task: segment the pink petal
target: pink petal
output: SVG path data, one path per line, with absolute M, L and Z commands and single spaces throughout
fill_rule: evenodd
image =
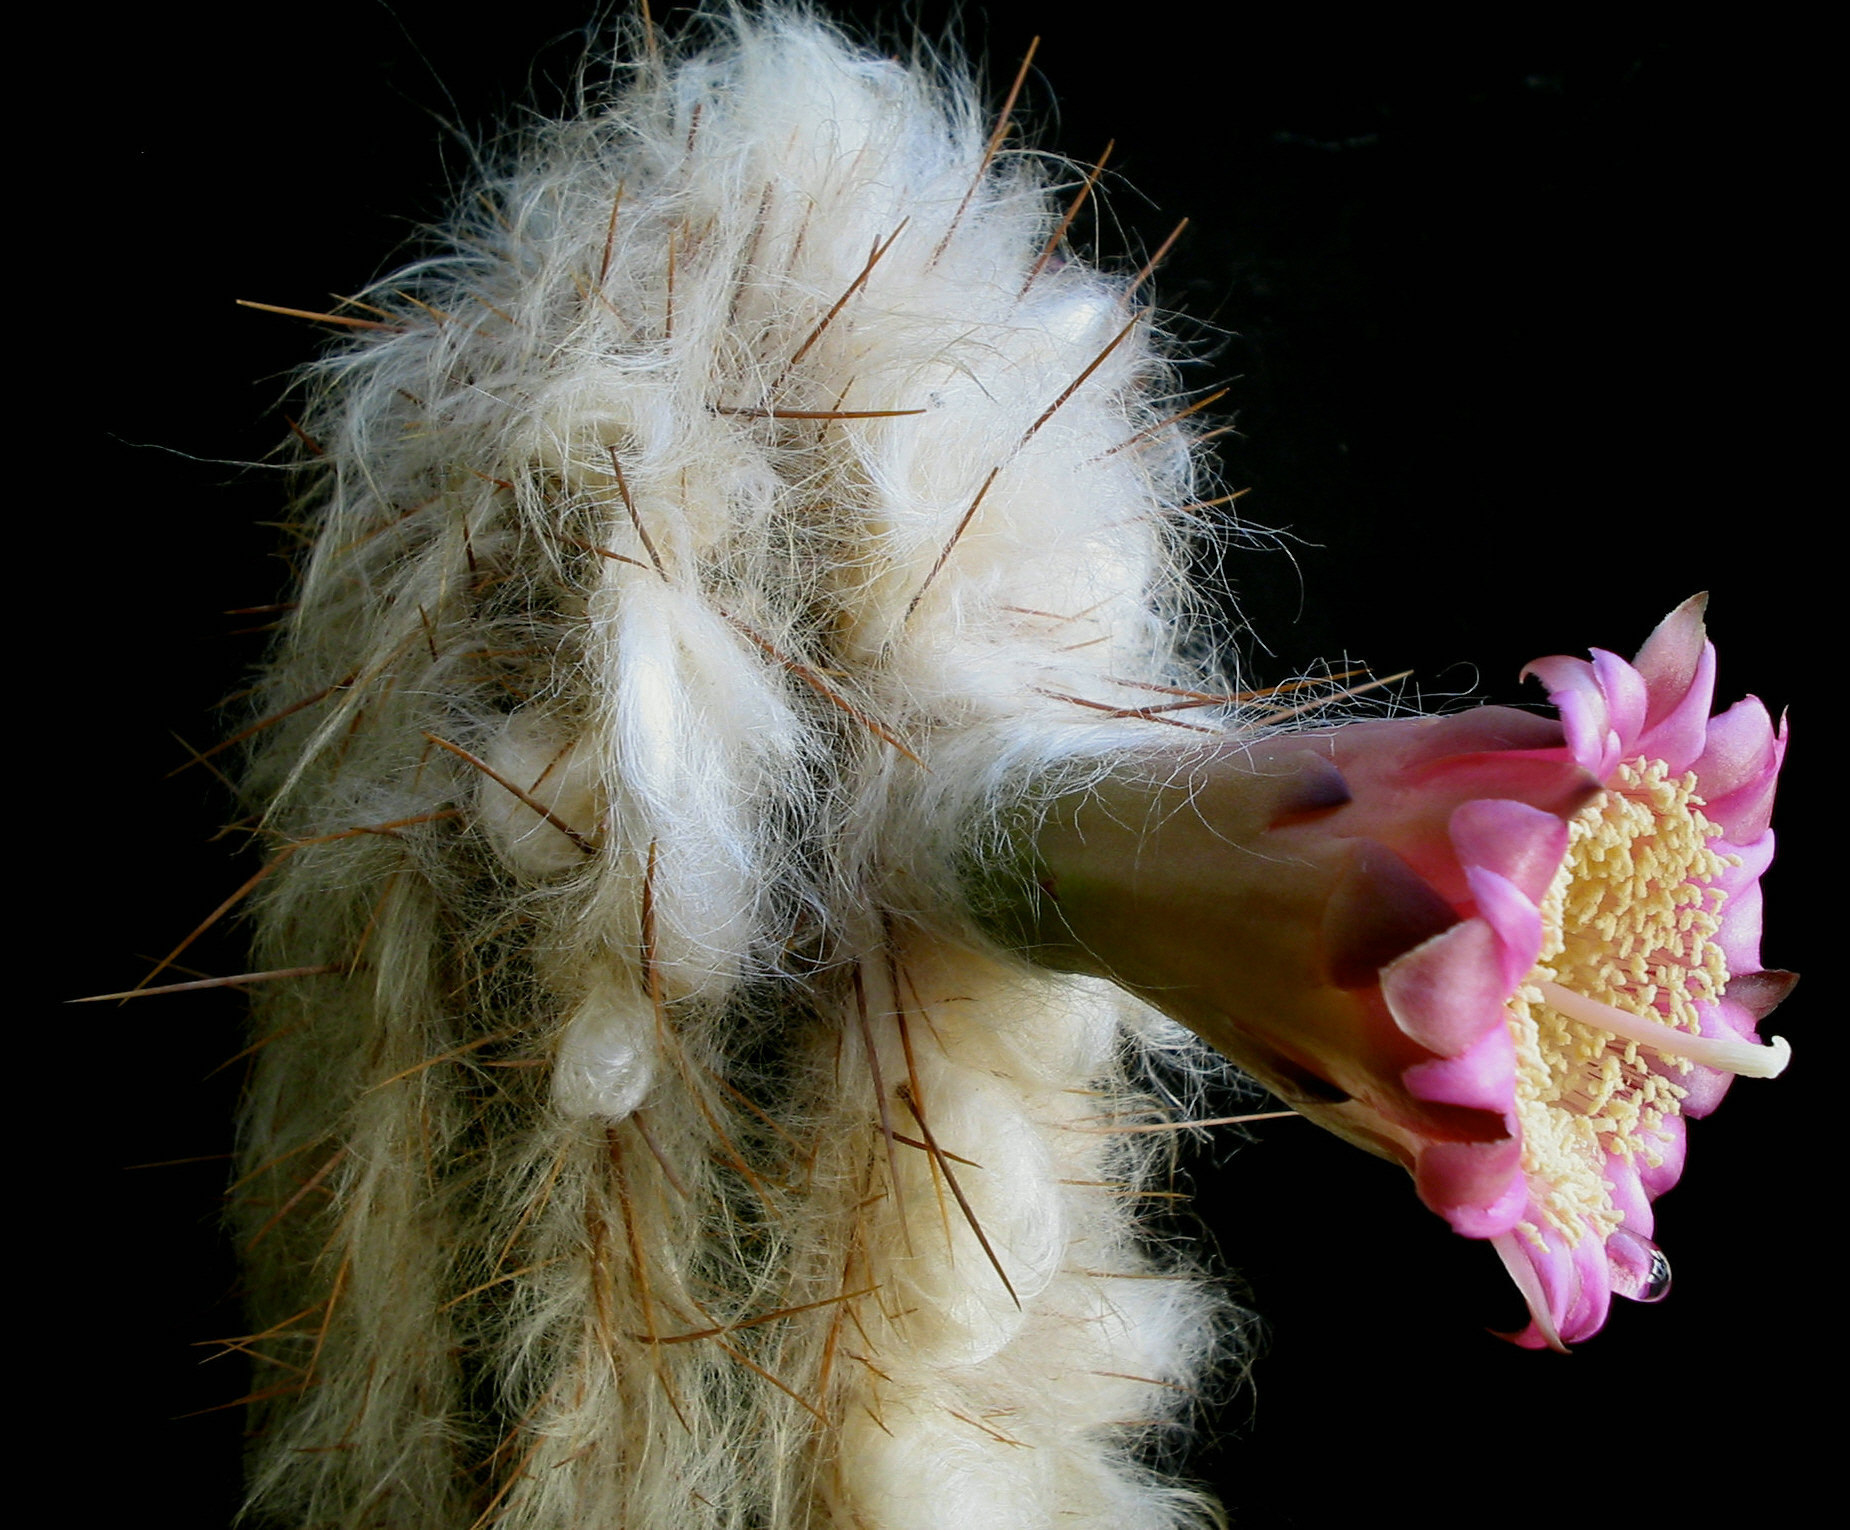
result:
M 1459 862 L 1467 868 L 1480 867 L 1501 875 L 1533 902 L 1539 903 L 1561 866 L 1569 840 L 1568 824 L 1559 816 L 1523 802 L 1495 799 L 1469 802 L 1454 811 L 1447 828 Z
M 1604 782 L 1621 760 L 1621 743 L 1613 728 L 1608 699 L 1590 663 L 1566 656 L 1552 656 L 1533 661 L 1521 671 L 1523 678 L 1534 674 L 1547 688 L 1550 701 L 1560 714 L 1571 754 L 1580 765 Z
M 1595 1333 L 1604 1324 L 1610 1308 L 1610 1271 L 1604 1240 L 1584 1235 L 1572 1251 L 1573 1295 L 1557 1324 L 1564 1342 L 1574 1343 Z
M 1703 618 L 1708 598 L 1706 593 L 1691 597 L 1666 616 L 1643 645 L 1634 662 L 1653 700 L 1647 714 L 1647 727 L 1655 727 L 1695 683 L 1701 655 L 1707 641 Z
M 1636 742 L 1635 751 L 1649 758 L 1663 760 L 1674 775 L 1683 772 L 1705 751 L 1717 660 L 1713 646 L 1704 644 L 1693 679 L 1686 690 L 1673 698 L 1660 696 L 1654 689 L 1651 699 L 1654 722 Z M 1662 704 L 1668 703 L 1661 716 L 1656 716 Z
M 1647 1191 L 1641 1171 L 1644 1165 L 1641 1157 L 1629 1161 L 1621 1155 L 1611 1153 L 1606 1159 L 1604 1174 L 1615 1210 L 1623 1217 L 1625 1226 L 1637 1235 L 1650 1236 L 1655 1219 L 1651 1207 L 1652 1192 Z
M 1721 825 L 1727 838 L 1738 843 L 1757 838 L 1766 828 L 1770 820 L 1778 771 L 1783 760 L 1787 737 L 1784 719 L 1773 743 L 1771 752 L 1754 774 L 1726 793 L 1718 796 L 1705 792 L 1705 815 Z
M 1731 841 L 1725 838 L 1715 843 L 1718 849 L 1739 863 L 1724 867 L 1714 884 L 1728 890 L 1730 897 L 1737 896 L 1751 886 L 1757 884 L 1768 868 L 1774 855 L 1776 836 L 1770 829 L 1746 841 Z
M 1402 1081 L 1410 1094 L 1423 1101 L 1463 1106 L 1499 1114 L 1508 1119 L 1513 1109 L 1516 1066 L 1515 1044 L 1507 1025 L 1486 1031 L 1475 1044 L 1456 1057 L 1441 1058 L 1406 1069 Z
M 1544 939 L 1544 926 L 1538 906 L 1509 880 L 1490 871 L 1475 867 L 1467 869 L 1467 879 L 1479 916 L 1489 922 L 1499 941 L 1499 970 L 1506 998 L 1523 980 L 1538 959 Z
M 1683 1174 L 1687 1152 L 1687 1127 L 1685 1119 L 1680 1115 L 1663 1119 L 1655 1134 L 1655 1156 L 1658 1162 L 1654 1165 L 1641 1156 L 1636 1159 L 1633 1166 L 1643 1193 L 1652 1200 L 1675 1186 Z M 1649 1232 L 1650 1222 L 1641 1223 L 1641 1230 Z
M 1679 1103 L 1680 1115 L 1692 1119 L 1699 1119 L 1713 1112 L 1720 1103 L 1734 1082 L 1734 1076 L 1719 1070 L 1692 1065 L 1688 1072 L 1680 1074 L 1665 1068 L 1666 1075 L 1687 1092 Z
M 1774 836 L 1769 832 L 1753 845 L 1731 852 L 1741 858 L 1743 866 L 1726 870 L 1714 883 L 1725 895 L 1716 940 L 1729 971 L 1733 974 L 1757 970 L 1761 967 L 1760 946 L 1763 923 L 1763 897 L 1759 877 L 1772 853 Z
M 1594 673 L 1606 698 L 1611 728 L 1619 737 L 1622 748 L 1628 756 L 1645 730 L 1648 703 L 1650 699 L 1645 680 L 1631 664 L 1606 650 L 1593 648 L 1591 652 Z
M 1414 1170 L 1416 1188 L 1423 1202 L 1464 1237 L 1495 1238 L 1510 1232 L 1522 1218 L 1528 1203 L 1528 1188 L 1522 1175 L 1520 1142 L 1515 1137 L 1494 1143 L 1433 1143 L 1421 1149 Z
M 1711 805 L 1760 777 L 1770 765 L 1777 769 L 1776 742 L 1771 720 L 1762 702 L 1750 695 L 1709 721 L 1705 749 L 1693 765 L 1698 775 L 1700 793 Z
M 1501 940 L 1486 920 L 1473 918 L 1456 925 L 1392 961 L 1380 973 L 1380 990 L 1390 1012 L 1402 1032 L 1425 1049 L 1442 1057 L 1455 1057 L 1469 1050 L 1487 1030 L 1505 1028 L 1504 1005 L 1511 987 L 1503 977 Z
M 1539 1248 L 1526 1230 L 1497 1237 L 1495 1246 L 1530 1307 L 1534 1321 L 1528 1330 L 1509 1337 L 1521 1347 L 1561 1349 L 1598 1329 L 1609 1307 L 1610 1291 L 1603 1242 L 1587 1235 L 1571 1250 L 1552 1228 L 1542 1228 Z

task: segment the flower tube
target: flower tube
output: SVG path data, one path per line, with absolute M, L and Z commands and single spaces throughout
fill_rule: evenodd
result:
M 1761 1046 L 1754 1029 L 1794 980 L 1761 968 L 1759 878 L 1771 857 L 1770 805 L 1786 739 L 1752 697 L 1711 718 L 1715 662 L 1698 597 L 1669 615 L 1630 664 L 1609 653 L 1540 659 L 1525 670 L 1546 684 L 1560 721 L 1493 706 L 1446 718 L 1373 721 L 1150 760 L 1100 787 L 1055 798 L 1027 839 L 1012 898 L 982 898 L 991 928 L 1042 965 L 1110 977 L 1196 1032 L 1313 1120 L 1412 1171 L 1420 1197 L 1463 1235 L 1492 1240 L 1530 1306 L 1533 1322 L 1516 1343 L 1561 1348 L 1601 1327 L 1613 1293 L 1649 1301 L 1668 1291 L 1668 1265 L 1652 1241 L 1651 1202 L 1681 1174 L 1685 1118 L 1713 1110 L 1734 1074 L 1776 1075 L 1790 1054 L 1783 1040 Z

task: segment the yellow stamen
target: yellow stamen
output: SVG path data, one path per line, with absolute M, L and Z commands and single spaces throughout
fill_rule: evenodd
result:
M 1613 1159 L 1659 1166 L 1687 1090 L 1678 1082 L 1694 1064 L 1768 1077 L 1784 1068 L 1789 1048 L 1702 1037 L 1698 1006 L 1719 999 L 1730 978 L 1719 940 L 1724 893 L 1715 884 L 1730 862 L 1708 845 L 1722 831 L 1702 813 L 1693 772 L 1673 778 L 1664 762 L 1638 759 L 1617 767 L 1604 791 L 1571 821 L 1569 852 L 1541 904 L 1544 938 L 1537 965 L 1508 1005 L 1517 1054 L 1517 1107 L 1536 1218 L 1573 1246 L 1586 1236 L 1605 1238 L 1623 1222 L 1607 1178 Z M 1540 1225 L 1523 1224 L 1518 1234 L 1539 1242 Z

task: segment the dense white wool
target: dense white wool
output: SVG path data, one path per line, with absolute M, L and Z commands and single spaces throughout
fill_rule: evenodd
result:
M 390 317 L 317 367 L 312 548 L 266 694 L 273 727 L 253 768 L 280 851 L 262 890 L 262 965 L 336 969 L 266 990 L 243 1151 L 258 1330 L 280 1367 L 260 1380 L 253 1511 L 288 1525 L 930 1530 L 1175 1527 L 1214 1512 L 1149 1465 L 1214 1344 L 1217 1300 L 1140 1237 L 1141 1194 L 1164 1139 L 1110 1130 L 1161 1113 L 1136 1082 L 1176 1033 L 1108 985 L 1036 972 L 987 949 L 959 905 L 958 873 L 1028 793 L 1096 775 L 1175 730 L 1134 712 L 1179 683 L 1175 522 L 1197 494 L 1151 322 L 1127 286 L 1065 254 L 1034 271 L 1060 210 L 1036 160 L 984 154 L 988 128 L 966 87 L 856 51 L 810 20 L 778 14 L 723 24 L 709 43 L 634 69 L 609 106 L 535 134 L 507 175 L 462 210 L 450 252 L 385 280 L 366 299 Z

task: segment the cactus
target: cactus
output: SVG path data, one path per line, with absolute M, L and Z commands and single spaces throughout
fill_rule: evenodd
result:
M 1186 1078 L 1209 1067 L 1182 1032 L 1104 982 L 1039 972 L 996 951 L 963 912 L 959 864 L 997 836 L 997 805 L 1095 777 L 1151 742 L 1222 728 L 1224 683 L 1179 652 L 1180 534 L 1202 498 L 1178 390 L 1137 277 L 1093 270 L 1061 244 L 1063 202 L 1091 183 L 1011 152 L 950 69 L 871 58 L 811 20 L 770 12 L 663 54 L 640 48 L 608 103 L 535 132 L 506 171 L 461 208 L 451 250 L 388 278 L 336 315 L 355 333 L 313 369 L 312 549 L 266 684 L 252 782 L 274 850 L 256 891 L 258 968 L 306 974 L 261 988 L 239 1197 L 262 1330 L 286 1380 L 259 1408 L 253 1504 L 288 1524 L 717 1526 L 1192 1523 L 1208 1510 L 1149 1465 L 1214 1344 L 1219 1299 L 1139 1234 L 1142 1193 L 1166 1154 L 1152 1072 Z

